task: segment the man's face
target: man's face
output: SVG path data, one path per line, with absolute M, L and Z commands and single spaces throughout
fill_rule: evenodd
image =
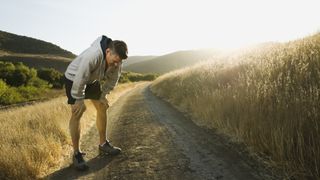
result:
M 106 60 L 109 67 L 114 66 L 116 67 L 122 63 L 122 59 L 118 56 L 120 55 L 118 55 L 108 48 L 107 50 L 106 48 Z

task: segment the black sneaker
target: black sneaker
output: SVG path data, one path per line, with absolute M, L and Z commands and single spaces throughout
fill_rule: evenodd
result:
M 88 166 L 86 162 L 83 158 L 83 156 L 87 155 L 86 154 L 82 152 L 78 152 L 74 154 L 73 157 L 73 164 L 76 169 L 80 171 L 83 171 L 88 169 Z
M 108 140 L 107 140 L 105 144 L 103 146 L 99 145 L 99 151 L 100 155 L 108 155 L 108 154 L 112 155 L 116 155 L 120 153 L 121 151 L 121 149 L 117 147 L 112 146 Z

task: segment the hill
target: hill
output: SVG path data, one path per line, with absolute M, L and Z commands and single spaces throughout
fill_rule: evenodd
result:
M 126 67 L 133 64 L 146 61 L 147 60 L 148 60 L 158 57 L 156 56 L 130 56 L 130 58 L 129 56 L 127 60 L 126 58 L 124 65 L 123 63 L 123 67 Z
M 10 33 L 3 31 L 0 30 L 0 50 L 7 52 L 15 53 L 32 54 L 47 54 L 64 57 L 69 58 L 74 58 L 75 56 L 74 54 L 68 51 L 63 49 L 56 45 L 48 42 L 33 38 L 25 36 L 22 36 Z
M 61 72 L 65 71 L 66 67 L 70 62 L 76 55 L 68 51 L 63 49 L 56 45 L 48 42 L 33 38 L 14 34 L 3 31 L 0 31 L 0 61 L 18 62 L 22 62 L 29 67 L 40 68 L 44 67 L 49 68 L 55 68 Z
M 141 73 L 157 73 L 162 74 L 176 69 L 183 68 L 189 66 L 191 66 L 199 62 L 208 60 L 213 59 L 219 55 L 219 52 L 214 50 L 189 50 L 185 51 L 180 51 L 172 53 L 158 57 L 148 60 L 144 60 L 144 61 L 131 64 L 124 67 L 124 70 L 129 71 Z

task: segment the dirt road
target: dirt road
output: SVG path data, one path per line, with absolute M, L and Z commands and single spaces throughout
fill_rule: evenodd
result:
M 119 155 L 114 157 L 100 157 L 97 150 L 98 138 L 97 130 L 94 126 L 87 135 L 82 138 L 82 150 L 88 153 L 86 157 L 90 168 L 87 172 L 79 172 L 75 170 L 70 166 L 66 166 L 50 175 L 49 179 L 145 179 L 224 179 L 228 180 L 237 179 L 245 180 L 258 179 L 271 179 L 273 178 L 260 169 L 256 162 L 244 155 L 238 147 L 229 142 L 224 138 L 214 133 L 214 131 L 198 127 L 181 113 L 176 110 L 168 103 L 153 95 L 146 83 L 138 87 L 120 98 L 108 111 L 108 136 L 113 144 L 122 148 L 123 152 Z

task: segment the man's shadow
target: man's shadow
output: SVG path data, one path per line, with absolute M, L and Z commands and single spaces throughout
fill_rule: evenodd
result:
M 44 178 L 46 179 L 58 180 L 65 179 L 73 179 L 81 177 L 89 174 L 93 174 L 98 171 L 102 169 L 108 165 L 116 156 L 109 156 L 105 155 L 101 156 L 99 155 L 87 161 L 87 163 L 89 167 L 90 168 L 84 171 L 79 171 L 74 168 L 72 164 L 69 166 L 62 169 L 56 171 L 49 175 Z

